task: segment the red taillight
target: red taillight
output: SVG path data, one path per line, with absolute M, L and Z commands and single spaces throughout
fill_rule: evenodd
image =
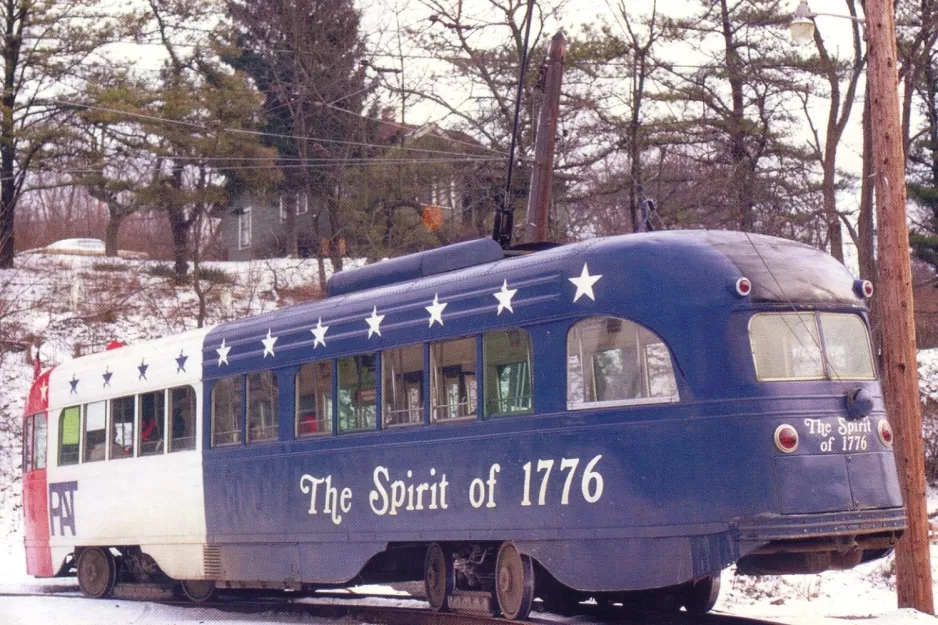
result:
M 874 290 L 873 285 L 869 280 L 858 279 L 854 281 L 854 289 L 856 294 L 860 297 L 867 299 L 872 297 Z
M 887 446 L 891 446 L 893 443 L 893 431 L 890 424 L 884 419 L 879 421 L 878 426 L 878 431 L 879 437 L 882 443 Z
M 737 294 L 741 296 L 746 296 L 750 293 L 751 289 L 751 282 L 747 278 L 743 277 L 737 280 L 735 286 Z
M 779 426 L 775 431 L 774 436 L 775 446 L 781 451 L 785 453 L 792 453 L 797 449 L 799 442 L 798 434 L 794 427 L 784 424 Z

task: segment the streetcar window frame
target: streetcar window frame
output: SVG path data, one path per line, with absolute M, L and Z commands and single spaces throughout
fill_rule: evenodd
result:
M 199 402 L 198 393 L 192 385 L 182 385 L 174 387 L 165 390 L 166 398 L 164 405 L 165 419 L 164 437 L 168 440 L 168 453 L 198 450 L 199 444 L 198 410 Z M 177 419 L 177 411 L 186 412 L 186 404 L 177 405 L 174 393 L 186 391 L 189 414 L 188 422 L 184 417 Z M 177 425 L 180 421 L 185 425 L 191 422 L 191 433 L 181 436 L 177 436 Z M 186 440 L 184 444 L 179 443 Z
M 33 441 L 32 452 L 32 470 L 39 470 L 47 468 L 48 440 L 48 421 L 46 412 L 40 412 L 31 416 Z M 37 427 L 40 422 L 43 424 L 42 429 L 42 436 L 38 435 L 39 428 Z
M 817 316 L 824 352 L 824 362 L 828 370 L 829 378 L 836 381 L 855 380 L 873 381 L 877 379 L 877 375 L 870 333 L 866 325 L 860 316 L 848 313 L 837 313 L 818 311 Z M 853 324 L 855 328 L 862 329 L 866 349 L 864 366 L 868 368 L 869 375 L 840 375 L 832 364 L 833 360 L 831 356 L 832 347 L 842 347 L 831 343 L 831 338 L 833 334 L 830 327 L 825 326 L 825 319 L 840 321 L 847 321 Z M 857 336 L 848 337 L 847 344 L 858 345 Z
M 427 344 L 423 343 L 392 347 L 381 352 L 382 403 L 383 427 L 388 428 L 413 427 L 425 424 L 426 392 L 424 386 L 426 376 Z M 398 371 L 395 365 L 408 357 L 413 358 L 415 351 L 419 362 L 419 369 Z M 399 397 L 395 390 L 398 383 L 402 386 L 403 409 L 393 402 Z M 392 417 L 404 416 L 406 420 L 393 422 Z M 413 401 L 412 393 L 415 389 L 418 397 Z
M 245 387 L 243 374 L 216 379 L 213 384 L 211 394 L 211 448 L 239 446 L 243 444 L 243 436 L 245 409 Z M 224 435 L 232 435 L 230 440 L 223 440 L 219 438 L 218 425 L 218 411 L 219 391 L 226 390 L 229 383 L 232 387 L 226 397 L 230 406 L 236 414 L 232 415 L 237 425 L 237 429 L 224 431 Z
M 381 370 L 379 353 L 375 351 L 352 354 L 335 359 L 336 395 L 334 402 L 337 416 L 336 433 L 342 435 L 376 431 L 382 419 L 380 390 L 381 386 Z M 356 374 L 356 383 L 343 388 L 342 364 L 349 360 Z M 354 428 L 347 425 L 352 417 L 363 422 L 362 426 Z M 347 407 L 343 403 L 344 399 L 343 392 L 350 392 Z M 369 385 L 367 377 L 363 377 L 363 371 L 373 377 Z M 366 413 L 370 404 L 374 410 L 372 415 Z M 343 415 L 343 409 L 352 411 Z M 357 416 L 358 411 L 362 413 L 362 417 Z M 369 374 L 369 368 L 374 370 Z M 374 396 L 369 398 L 369 392 Z
M 335 380 L 333 372 L 333 359 L 303 363 L 298 369 L 294 378 L 294 438 L 303 439 L 333 435 L 333 414 L 335 410 L 335 403 L 333 399 L 333 391 Z M 313 394 L 301 395 L 305 378 L 304 370 L 307 370 L 312 377 Z M 302 423 L 310 423 L 315 424 L 315 431 L 303 431 L 301 427 Z M 320 374 L 323 370 L 328 372 L 326 379 L 326 388 L 320 388 L 320 382 L 324 380 Z M 309 397 L 313 398 L 314 406 L 311 410 L 302 400 Z M 307 419 L 311 414 L 315 417 L 312 421 Z
M 599 315 L 577 319 L 568 328 L 566 340 L 566 393 L 568 410 L 575 410 L 674 403 L 680 402 L 680 393 L 672 351 L 662 337 L 645 326 L 629 319 L 608 315 Z M 625 328 L 632 330 L 633 336 L 624 336 L 625 340 L 634 340 L 634 354 L 639 375 L 638 384 L 642 396 L 605 400 L 589 400 L 591 388 L 593 398 L 600 394 L 596 385 L 596 355 L 618 350 L 623 353 L 625 345 L 619 346 L 614 340 L 604 349 L 600 348 L 599 336 L 596 341 L 596 349 L 590 352 L 588 362 L 585 357 L 582 329 L 590 325 L 605 326 L 605 332 L 610 335 L 617 334 Z M 657 375 L 665 374 L 667 384 L 674 390 L 670 395 L 653 395 L 649 347 L 661 345 L 665 352 L 657 357 L 663 359 L 665 368 Z M 576 388 L 573 374 L 574 358 L 576 358 L 580 387 Z M 571 351 L 572 341 L 576 341 L 576 351 Z M 614 333 L 609 329 L 616 327 Z
M 482 335 L 483 376 L 481 381 L 483 397 L 483 411 L 485 418 L 509 417 L 527 415 L 534 412 L 534 397 L 533 346 L 530 333 L 526 329 L 518 327 L 509 327 L 487 332 Z M 521 390 L 526 386 L 527 394 L 508 394 L 503 396 L 502 376 L 506 371 L 518 366 L 527 383 L 521 380 Z M 511 347 L 524 348 L 524 360 L 511 359 L 505 360 L 506 356 L 517 356 L 511 353 Z M 503 408 L 505 404 L 512 401 L 522 403 L 526 402 L 527 406 L 516 410 Z M 510 343 L 506 351 L 502 346 L 496 343 L 503 335 Z M 518 346 L 510 345 L 513 340 L 512 333 L 518 333 Z
M 479 420 L 479 399 L 480 382 L 478 374 L 481 350 L 479 335 L 473 335 L 453 338 L 429 344 L 429 374 L 430 380 L 428 396 L 430 403 L 429 407 L 431 424 L 455 423 Z M 445 352 L 442 353 L 444 346 L 462 342 L 471 343 L 471 356 L 454 363 L 447 360 Z M 439 393 L 447 394 L 447 379 L 456 381 L 456 402 L 438 403 Z M 445 412 L 455 406 L 457 410 L 465 404 L 466 414 L 458 414 L 454 416 L 447 416 Z M 463 369 L 463 362 L 469 363 L 473 370 Z
M 157 456 L 166 453 L 166 439 L 167 433 L 166 422 L 167 404 L 166 389 L 156 391 L 140 393 L 136 396 L 137 412 L 137 457 Z M 153 396 L 154 400 L 153 429 L 159 431 L 159 439 L 143 439 L 144 429 L 144 397 Z M 160 404 L 158 411 L 156 406 L 158 402 Z M 153 446 L 153 451 L 148 449 Z M 162 398 L 159 402 L 156 398 Z M 150 445 L 154 442 L 156 446 Z
M 57 466 L 70 466 L 80 464 L 82 456 L 82 423 L 83 405 L 75 405 L 63 408 L 60 413 L 59 418 L 59 425 L 57 435 L 58 448 L 57 452 Z M 76 420 L 75 429 L 77 436 L 77 442 L 68 444 L 69 447 L 74 447 L 74 450 L 69 449 L 69 458 L 64 457 L 65 448 L 64 437 L 66 432 L 65 423 L 65 418 L 73 415 Z M 71 459 L 71 453 L 74 453 L 74 460 Z
M 99 462 L 108 460 L 108 436 L 109 432 L 108 425 L 108 400 L 98 400 L 100 401 L 85 403 L 82 407 L 81 448 L 81 463 Z M 96 413 L 99 406 L 103 409 L 103 426 L 99 429 L 91 430 L 97 439 L 96 433 L 100 431 L 104 433 L 102 441 L 89 447 L 89 431 L 88 427 L 89 413 L 93 407 Z M 97 457 L 99 448 L 101 452 L 101 456 Z M 97 413 L 93 417 L 97 419 Z
M 849 312 L 838 312 L 814 310 L 791 311 L 771 311 L 759 312 L 751 316 L 747 325 L 747 331 L 754 370 L 758 382 L 839 381 L 873 381 L 878 379 L 872 348 L 870 333 L 867 325 L 859 315 Z M 820 359 L 820 374 L 813 373 L 809 375 L 764 376 L 760 369 L 760 355 L 756 349 L 760 331 L 759 324 L 765 319 L 782 319 L 786 317 L 797 317 L 811 336 Z M 846 376 L 838 375 L 832 366 L 829 353 L 835 345 L 829 344 L 824 328 L 823 318 L 836 318 L 840 320 L 852 319 L 864 330 L 866 354 L 866 363 L 869 367 L 870 376 Z M 773 336 L 769 344 L 778 344 L 779 337 Z M 787 359 L 787 355 L 776 351 L 775 355 Z M 772 354 L 761 354 L 762 357 Z
M 245 440 L 248 445 L 275 442 L 279 440 L 279 404 L 280 392 L 278 376 L 273 370 L 261 370 L 248 372 L 244 377 L 246 401 L 244 407 L 246 418 Z M 269 415 L 264 411 L 269 410 Z
M 26 416 L 24 419 L 22 445 L 22 470 L 24 474 L 33 471 L 34 442 L 33 441 L 33 416 Z
M 108 448 L 109 454 L 107 459 L 121 459 L 135 457 L 137 410 L 138 403 L 135 394 L 126 396 L 114 397 L 107 400 Z M 130 419 L 126 421 L 126 414 L 121 414 L 124 420 L 118 423 L 117 419 L 119 406 L 125 407 L 129 404 L 131 408 Z M 128 428 L 128 423 L 130 439 L 129 450 L 126 443 Z M 118 449 L 123 449 L 123 455 L 114 455 Z M 124 426 L 119 431 L 117 427 L 119 424 Z

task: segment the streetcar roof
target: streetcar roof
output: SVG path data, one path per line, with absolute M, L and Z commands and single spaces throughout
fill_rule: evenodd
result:
M 348 277 L 332 281 L 343 294 L 219 325 L 206 337 L 204 349 L 205 374 L 207 378 L 351 353 L 375 351 L 394 345 L 432 341 L 503 327 L 523 325 L 566 314 L 616 314 L 632 317 L 666 338 L 681 330 L 670 309 L 728 309 L 741 304 L 772 303 L 864 308 L 853 288 L 854 279 L 845 267 L 827 254 L 803 244 L 769 236 L 723 231 L 665 231 L 595 239 L 520 256 L 495 259 L 492 245 L 472 242 L 347 271 Z M 585 270 L 605 278 L 595 300 L 574 299 L 573 279 Z M 495 293 L 503 284 L 518 290 L 512 314 L 498 314 Z M 752 292 L 743 302 L 728 286 L 743 276 L 752 281 Z M 441 324 L 428 323 L 429 306 L 436 302 L 447 305 Z M 367 317 L 382 317 L 379 333 L 370 333 Z M 317 342 L 314 330 L 318 324 L 326 329 L 323 342 Z M 439 273 L 435 262 L 460 269 Z M 468 265 L 466 256 L 476 254 L 477 264 Z

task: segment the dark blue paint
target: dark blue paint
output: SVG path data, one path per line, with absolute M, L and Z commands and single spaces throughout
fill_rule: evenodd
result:
M 218 326 L 204 343 L 205 415 L 211 414 L 211 383 L 220 377 L 275 367 L 280 385 L 280 442 L 211 449 L 206 418 L 204 470 L 208 540 L 219 548 L 226 579 L 265 581 L 344 582 L 356 574 L 369 558 L 393 542 L 513 540 L 568 586 L 593 590 L 628 590 L 676 584 L 710 575 L 774 538 L 821 536 L 844 527 L 844 514 L 860 529 L 900 529 L 903 523 L 893 456 L 873 432 L 863 453 L 823 453 L 820 438 L 806 434 L 805 418 L 835 425 L 846 414 L 846 392 L 861 387 L 871 400 L 871 424 L 885 417 L 881 391 L 877 382 L 756 382 L 747 328 L 753 313 L 770 310 L 819 309 L 866 315 L 849 273 L 827 255 L 788 241 L 738 233 L 665 232 L 597 240 L 431 276 L 426 258 L 446 258 L 445 250 L 349 278 L 336 297 Z M 482 332 L 522 326 L 533 339 L 534 414 L 293 440 L 292 408 L 295 372 L 302 363 L 470 336 L 477 337 L 478 406 L 482 406 Z M 570 411 L 566 410 L 566 338 L 573 322 L 596 314 L 630 318 L 661 336 L 671 350 L 681 403 Z M 437 481 L 446 473 L 448 508 L 379 516 L 368 505 L 376 468 L 386 467 L 393 480 L 413 472 L 412 482 Z M 310 495 L 301 491 L 302 476 L 331 477 L 337 494 L 351 488 L 351 506 L 338 524 L 318 506 L 310 515 Z M 599 502 L 587 503 L 580 489 L 585 464 L 599 455 L 605 490 Z M 496 508 L 470 506 L 471 480 L 487 480 L 494 463 L 500 466 L 495 488 Z M 568 278 L 579 276 L 584 263 L 603 279 L 594 286 L 596 300 L 572 301 L 575 288 Z M 784 456 L 774 448 L 773 433 L 782 422 L 796 426 L 803 439 L 794 454 Z M 563 458 L 580 459 L 567 506 L 560 505 L 566 474 L 558 469 Z M 512 313 L 497 314 L 495 293 L 506 279 L 516 293 Z M 536 505 L 541 482 L 537 462 L 554 459 L 545 506 Z M 443 325 L 429 327 L 426 309 L 435 296 L 447 304 Z M 384 317 L 380 337 L 367 338 L 366 320 L 375 305 Z M 531 506 L 521 506 L 525 462 L 532 462 Z M 325 345 L 314 348 L 311 330 L 320 318 L 329 329 Z M 752 297 L 740 297 L 731 286 L 743 275 L 753 280 Z M 277 338 L 275 358 L 264 359 L 261 341 L 269 331 Z M 223 339 L 230 348 L 227 366 L 218 367 L 216 350 Z M 424 395 L 429 395 L 429 358 L 425 347 Z M 360 292 L 379 277 L 397 283 Z M 333 398 L 338 377 L 333 363 Z

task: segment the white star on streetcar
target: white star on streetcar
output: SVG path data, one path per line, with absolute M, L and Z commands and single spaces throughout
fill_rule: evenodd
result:
M 590 275 L 588 271 L 588 267 L 585 262 L 580 276 L 576 278 L 569 278 L 569 281 L 573 283 L 577 288 L 573 301 L 575 302 L 584 295 L 595 301 L 593 290 L 593 286 L 602 276 L 601 274 L 597 275 Z
M 226 346 L 226 340 L 224 337 L 220 347 L 216 349 L 218 356 L 218 367 L 229 364 L 228 359 L 228 354 L 232 346 Z
M 311 329 L 311 332 L 314 336 L 314 350 L 319 345 L 326 346 L 325 336 L 330 326 L 322 326 L 321 316 L 318 320 L 316 327 Z
M 505 279 L 500 291 L 495 292 L 493 295 L 498 301 L 497 315 L 500 315 L 503 310 L 506 309 L 513 314 L 512 301 L 513 296 L 517 293 L 518 289 L 507 289 L 507 279 Z
M 442 313 L 448 304 L 439 302 L 437 293 L 435 294 L 433 302 L 430 306 L 424 307 L 430 314 L 429 323 L 429 327 L 433 326 L 434 322 L 439 322 L 442 327 L 443 324 Z
M 377 310 L 375 306 L 371 315 L 365 319 L 369 327 L 368 338 L 370 338 L 376 333 L 379 337 L 381 336 L 380 325 L 386 315 L 378 315 Z
M 278 338 L 271 335 L 271 329 L 269 328 L 265 339 L 261 339 L 264 346 L 264 351 L 263 356 L 265 359 L 268 354 L 272 357 L 275 357 L 274 349 L 274 345 Z
M 48 383 L 44 382 L 40 389 L 41 398 L 43 402 L 46 402 L 48 398 Z

